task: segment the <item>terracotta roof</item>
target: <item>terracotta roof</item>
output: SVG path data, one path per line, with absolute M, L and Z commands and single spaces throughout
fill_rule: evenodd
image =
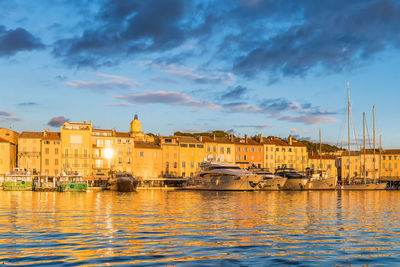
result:
M 310 159 L 321 159 L 319 158 L 326 159 L 336 159 L 336 156 L 332 155 L 321 155 L 321 156 L 317 154 L 309 154 L 308 157 Z
M 217 137 L 216 136 L 215 141 L 213 137 L 203 136 L 201 136 L 203 142 L 218 143 L 234 144 L 233 143 L 233 141 L 231 141 L 228 139 L 224 137 Z
M 0 143 L 10 143 L 10 142 L 0 137 Z
M 400 149 L 386 149 L 382 151 L 382 154 L 400 154 Z
M 261 146 L 262 144 L 250 138 L 247 139 L 247 143 L 245 142 L 245 138 L 235 138 L 234 141 L 235 144 L 240 145 L 259 145 Z
M 19 138 L 30 138 L 28 139 L 42 138 L 43 134 L 43 132 L 24 132 L 26 131 L 22 132 L 19 136 Z
M 152 149 L 161 149 L 161 147 L 155 143 L 153 142 L 143 142 L 137 141 L 139 142 L 134 142 L 134 146 L 135 148 Z
M 176 136 L 177 139 L 179 143 L 201 143 L 200 141 L 193 137 L 189 136 Z
M 291 145 L 289 144 L 289 140 L 286 140 L 278 138 L 269 138 L 263 137 L 262 139 L 262 143 L 265 144 L 270 144 L 279 146 L 293 146 L 302 147 L 306 147 L 304 144 L 299 141 L 295 139 L 292 139 L 292 143 Z
M 115 132 L 115 137 L 131 137 L 129 132 Z
M 56 132 L 46 132 L 46 136 L 43 137 L 42 140 L 60 140 L 60 133 Z
M 96 132 L 94 131 L 103 132 L 111 132 L 114 130 L 110 129 L 94 129 L 91 131 Z
M 10 129 L 2 127 L 0 127 L 0 129 L 5 129 L 5 130 L 13 132 L 19 134 L 19 133 Z

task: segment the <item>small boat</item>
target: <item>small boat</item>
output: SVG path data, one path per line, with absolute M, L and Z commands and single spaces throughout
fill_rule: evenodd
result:
M 131 174 L 124 172 L 117 172 L 119 173 L 114 173 L 110 178 L 107 185 L 107 189 L 120 192 L 129 192 L 136 191 L 139 181 L 132 176 Z
M 364 182 L 364 178 L 353 178 L 348 182 L 350 183 L 343 183 L 340 187 L 340 189 L 345 190 L 385 190 L 388 184 L 384 182 L 380 182 L 376 181 L 375 183 L 372 179 L 367 179 Z
M 256 174 L 262 176 L 262 179 L 258 184 L 259 189 L 265 191 L 271 191 L 282 190 L 288 178 L 279 176 L 274 174 L 270 172 L 261 171 L 257 171 Z
M 258 183 L 261 181 L 262 177 L 251 172 L 250 171 L 241 169 L 239 166 L 231 164 L 223 163 L 214 163 L 206 162 L 201 164 L 200 170 L 196 176 L 188 180 L 188 185 L 183 189 L 202 190 L 231 191 L 248 191 L 259 190 Z
M 57 179 L 59 180 L 57 188 L 58 193 L 59 192 L 65 192 L 69 191 L 74 192 L 83 192 L 87 191 L 87 184 L 83 179 L 81 174 L 77 173 L 65 173 L 65 172 Z
M 30 172 L 25 170 L 26 169 L 18 168 L 14 168 L 12 172 L 9 172 L 5 175 L 3 185 L 3 190 L 6 191 L 32 191 L 33 189 L 33 185 L 32 178 L 33 178 Z
M 308 181 L 308 177 L 297 172 L 292 168 L 286 168 L 285 166 L 276 170 L 275 175 L 282 177 L 287 178 L 286 182 L 282 188 L 282 190 L 304 190 L 306 185 Z

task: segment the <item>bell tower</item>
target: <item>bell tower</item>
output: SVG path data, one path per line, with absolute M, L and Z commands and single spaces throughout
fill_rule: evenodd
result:
M 142 132 L 142 127 L 141 123 L 138 118 L 138 116 L 139 115 L 135 114 L 134 119 L 131 121 L 130 126 L 130 132 L 133 133 L 138 133 Z

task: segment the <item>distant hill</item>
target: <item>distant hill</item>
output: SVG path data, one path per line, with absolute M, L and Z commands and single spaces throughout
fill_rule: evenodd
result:
M 196 133 L 186 133 L 178 131 L 173 134 L 176 136 L 191 136 L 193 137 L 198 136 L 202 136 L 213 137 L 215 135 L 217 137 L 224 137 L 229 136 L 229 133 L 223 132 L 225 131 L 217 130 L 215 131 L 210 132 Z
M 307 148 L 307 151 L 310 153 L 318 153 L 319 151 L 319 143 L 316 143 L 305 140 L 300 140 L 299 142 L 303 143 Z M 336 146 L 327 144 L 322 144 L 321 147 L 322 152 L 329 153 L 335 152 L 342 149 Z

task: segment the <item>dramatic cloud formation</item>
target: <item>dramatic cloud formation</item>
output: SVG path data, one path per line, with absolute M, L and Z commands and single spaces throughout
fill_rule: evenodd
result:
M 126 101 L 133 104 L 164 104 L 178 106 L 188 106 L 200 108 L 216 109 L 220 109 L 221 107 L 213 103 L 204 101 L 200 101 L 192 99 L 186 94 L 181 92 L 173 91 L 159 91 L 155 92 L 151 92 L 142 94 L 133 94 L 118 96 L 114 98 Z
M 48 123 L 49 126 L 55 127 L 59 127 L 65 123 L 65 122 L 69 122 L 71 120 L 62 116 L 58 116 L 60 117 L 55 117 L 51 119 Z
M 22 28 L 18 28 L 14 30 L 7 30 L 4 26 L 0 25 L 0 56 L 11 56 L 21 51 L 28 51 L 33 50 L 44 49 L 45 46 L 41 43 L 40 39 L 33 36 L 33 35 Z

